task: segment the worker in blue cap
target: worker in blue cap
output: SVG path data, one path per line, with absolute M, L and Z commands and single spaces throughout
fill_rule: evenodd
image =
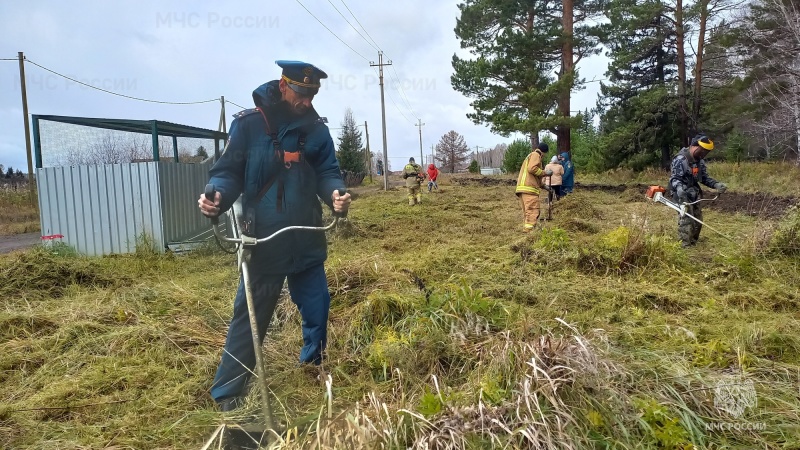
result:
M 271 81 L 255 89 L 252 96 L 256 107 L 235 114 L 225 151 L 211 169 L 209 183 L 215 185 L 217 192 L 213 202 L 200 195 L 199 205 L 201 212 L 208 217 L 215 217 L 228 210 L 241 194 L 243 202 L 243 233 L 261 239 L 287 226 L 320 226 L 322 222 L 321 200 L 338 213 L 346 213 L 351 201 L 350 194 L 346 193 L 330 132 L 311 104 L 327 74 L 312 64 L 299 61 L 278 60 L 276 64 L 282 68 L 280 79 Z M 250 280 L 259 331 L 263 340 L 285 281 L 302 318 L 303 346 L 298 357 L 301 364 L 321 365 L 326 344 L 330 297 L 323 263 L 327 257 L 325 233 L 293 229 L 254 247 L 250 264 Z M 244 281 L 240 279 L 224 350 L 210 393 L 224 412 L 242 405 L 250 373 L 254 373 L 255 357 L 247 310 Z

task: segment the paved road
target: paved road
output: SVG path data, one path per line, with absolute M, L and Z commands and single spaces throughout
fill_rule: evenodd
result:
M 0 236 L 0 254 L 9 252 L 20 249 L 28 248 L 41 242 L 41 232 L 34 232 L 30 233 L 7 236 Z

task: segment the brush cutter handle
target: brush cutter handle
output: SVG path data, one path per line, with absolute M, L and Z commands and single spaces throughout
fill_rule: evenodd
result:
M 230 238 L 221 233 L 218 228 L 219 221 L 219 217 L 209 217 L 212 221 L 214 232 L 217 238 L 222 241 L 250 246 L 265 242 L 287 231 L 297 230 L 320 231 L 326 231 L 334 228 L 340 218 L 346 217 L 347 213 L 339 213 L 333 212 L 333 221 L 329 224 L 325 226 L 289 226 L 281 229 L 264 238 L 257 239 L 253 237 L 243 235 L 238 238 Z M 209 201 L 214 201 L 217 192 L 214 184 L 207 184 L 205 188 L 204 195 Z M 340 190 L 339 195 L 344 195 Z
M 714 201 L 718 199 L 720 195 L 720 193 L 716 193 L 718 194 L 714 197 L 709 199 L 699 199 L 693 202 L 689 202 L 683 204 L 685 205 L 693 205 L 699 203 L 703 201 Z
M 213 203 L 215 200 L 216 194 L 217 192 L 214 184 L 207 184 L 205 187 L 204 195 L 206 199 Z M 219 223 L 219 219 L 217 215 L 213 217 L 210 217 L 211 222 L 215 225 Z
M 335 209 L 332 213 L 335 218 L 342 218 L 342 219 L 347 217 L 347 211 L 341 212 L 336 212 Z M 336 190 L 339 195 L 339 196 L 343 196 L 346 194 L 346 190 Z

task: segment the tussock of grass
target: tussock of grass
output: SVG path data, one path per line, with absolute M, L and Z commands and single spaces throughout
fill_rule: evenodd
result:
M 788 256 L 795 256 L 800 255 L 800 208 L 794 206 L 787 212 L 786 216 L 782 219 L 769 242 L 769 246 L 770 250 L 776 253 Z
M 72 285 L 106 288 L 125 284 L 130 281 L 127 276 L 114 273 L 110 270 L 104 270 L 96 263 L 90 259 L 58 255 L 61 248 L 57 246 L 53 249 L 38 247 L 28 252 L 18 252 L 9 257 L 0 260 L 0 279 L 6 280 L 0 287 L 0 297 L 7 298 L 23 297 L 28 299 L 55 298 L 63 296 L 67 288 Z

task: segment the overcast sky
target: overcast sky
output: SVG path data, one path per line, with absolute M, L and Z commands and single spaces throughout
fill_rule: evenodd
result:
M 385 2 L 366 0 L 290 0 L 275 2 L 263 0 L 213 1 L 36 1 L 0 1 L 0 58 L 15 58 L 20 50 L 31 61 L 78 80 L 125 95 L 169 102 L 192 102 L 224 97 L 246 108 L 252 107 L 252 90 L 264 82 L 280 77 L 280 68 L 273 63 L 279 59 L 295 59 L 313 63 L 329 74 L 313 104 L 319 113 L 329 119 L 329 128 L 339 127 L 347 107 L 351 108 L 358 123 L 368 122 L 371 151 L 382 154 L 380 93 L 376 69 L 369 62 L 377 63 L 378 51 L 368 41 L 373 40 L 394 65 L 385 68 L 386 96 L 386 129 L 389 160 L 395 170 L 411 156 L 419 157 L 420 147 L 417 120 L 421 118 L 424 154 L 447 132 L 453 129 L 464 136 L 468 146 L 485 148 L 514 139 L 492 134 L 486 126 L 473 124 L 467 117 L 470 100 L 450 87 L 451 59 L 454 53 L 465 56 L 453 31 L 458 16 L 457 1 L 433 0 L 408 0 Z M 109 118 L 156 119 L 217 130 L 220 108 L 219 102 L 191 105 L 169 105 L 143 102 L 115 96 L 76 84 L 26 62 L 26 71 L 29 113 Z M 17 61 L 0 61 L 0 164 L 27 171 L 18 66 Z M 573 94 L 572 110 L 594 107 L 599 83 L 588 83 L 587 89 Z M 607 66 L 599 57 L 580 62 L 580 76 L 589 79 L 601 77 Z M 228 124 L 239 107 L 227 104 Z M 335 142 L 339 130 L 331 130 Z

